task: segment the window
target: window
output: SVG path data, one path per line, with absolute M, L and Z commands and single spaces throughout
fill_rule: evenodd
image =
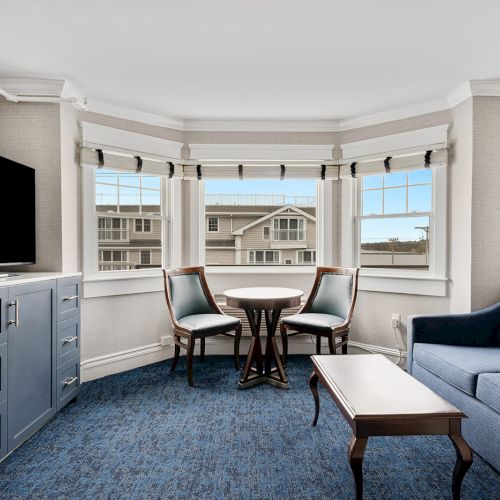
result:
M 151 232 L 152 230 L 151 219 L 135 219 L 135 232 Z
M 248 253 L 248 260 L 249 264 L 265 265 L 266 264 L 280 264 L 280 251 L 256 250 L 250 250 Z
M 233 180 L 208 179 L 203 181 L 205 200 L 205 214 L 201 217 L 200 232 L 205 241 L 205 263 L 210 266 L 261 265 L 289 266 L 297 263 L 297 250 L 307 249 L 316 252 L 316 243 L 317 197 L 318 181 L 314 179 L 254 180 L 255 179 Z M 314 265 L 314 261 L 305 259 L 303 265 Z
M 300 250 L 297 254 L 297 263 L 303 265 L 311 265 L 316 263 L 316 251 L 314 250 Z
M 280 241 L 301 241 L 305 240 L 305 222 L 303 218 L 280 218 L 273 219 L 273 240 Z
M 99 270 L 102 271 L 125 270 L 130 269 L 130 265 L 128 262 L 128 252 L 120 250 L 100 250 L 99 255 Z
M 219 230 L 219 218 L 217 217 L 208 217 L 208 232 L 218 232 Z
M 150 265 L 151 263 L 151 250 L 141 250 L 140 255 L 140 260 L 141 265 Z
M 358 248 L 359 264 L 361 268 L 381 268 L 429 270 L 433 230 L 433 173 L 431 168 L 406 172 L 396 172 L 384 175 L 369 175 L 361 177 L 358 182 L 359 190 L 359 206 L 357 219 L 359 244 Z
M 98 271 L 129 271 L 146 267 L 151 268 L 162 268 L 162 256 L 164 241 L 163 235 L 166 217 L 162 194 L 166 189 L 160 176 L 142 173 L 129 172 L 106 169 L 95 169 L 95 213 L 97 220 L 98 242 L 97 240 Z M 139 233 L 150 233 L 145 237 Z

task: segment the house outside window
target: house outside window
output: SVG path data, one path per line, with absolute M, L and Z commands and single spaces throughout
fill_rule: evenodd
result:
M 316 251 L 314 250 L 299 250 L 297 253 L 297 263 L 303 265 L 308 265 L 315 264 L 316 262 Z
M 380 268 L 430 270 L 430 253 L 432 245 L 434 212 L 433 211 L 433 172 L 429 169 L 407 171 L 382 175 L 365 175 L 360 178 L 358 184 L 359 207 L 357 216 L 359 265 L 363 268 Z
M 164 228 L 166 216 L 162 191 L 162 178 L 157 175 L 107 169 L 95 169 L 94 179 L 95 185 L 95 214 L 97 218 L 98 236 L 98 271 L 128 271 L 144 268 L 161 268 L 164 249 Z
M 273 240 L 280 241 L 301 241 L 305 240 L 305 221 L 301 218 L 280 218 L 282 217 L 273 219 Z
M 219 230 L 219 218 L 217 217 L 208 217 L 208 232 L 218 232 Z

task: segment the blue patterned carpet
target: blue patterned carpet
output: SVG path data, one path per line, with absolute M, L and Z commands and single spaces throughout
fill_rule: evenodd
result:
M 170 362 L 160 363 L 84 384 L 78 401 L 65 409 L 49 424 L 0 465 L 0 498 L 173 498 L 180 499 L 245 498 L 258 499 L 353 498 L 353 482 L 346 458 L 350 429 L 326 393 L 321 392 L 322 404 L 318 427 L 312 428 L 313 404 L 307 381 L 312 366 L 307 356 L 292 356 L 289 362 L 291 389 L 287 391 L 265 385 L 243 390 L 236 389 L 238 376 L 229 357 L 208 356 L 204 364 L 195 363 L 195 387 L 188 389 L 183 358 L 174 374 L 169 373 Z M 453 446 L 446 437 L 404 437 L 400 438 L 374 438 L 369 440 L 364 462 L 365 498 L 424 499 L 451 499 L 451 476 L 455 458 Z M 500 499 L 500 476 L 476 455 L 474 463 L 464 479 L 462 494 L 465 499 Z

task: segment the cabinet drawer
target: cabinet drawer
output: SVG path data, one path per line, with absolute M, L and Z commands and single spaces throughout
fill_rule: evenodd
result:
M 0 460 L 2 460 L 7 454 L 8 449 L 7 444 L 7 401 L 2 402 L 4 403 L 0 403 Z
M 57 369 L 57 408 L 58 412 L 62 408 L 78 394 L 80 385 L 80 359 L 78 355 L 77 357 L 73 358 Z
M 57 280 L 57 322 L 60 322 L 72 317 L 79 315 L 80 309 L 80 277 L 69 277 L 67 278 L 62 278 Z
M 79 316 L 77 316 L 57 324 L 57 365 L 58 367 L 79 354 L 80 344 L 80 320 Z
M 7 344 L 2 344 L 4 345 L 0 345 L 0 403 L 7 399 Z

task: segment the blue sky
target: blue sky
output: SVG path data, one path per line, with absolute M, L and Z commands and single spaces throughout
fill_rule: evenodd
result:
M 316 180 L 246 180 L 242 181 L 238 180 L 205 180 L 205 190 L 206 194 L 269 194 L 307 196 L 316 196 Z

